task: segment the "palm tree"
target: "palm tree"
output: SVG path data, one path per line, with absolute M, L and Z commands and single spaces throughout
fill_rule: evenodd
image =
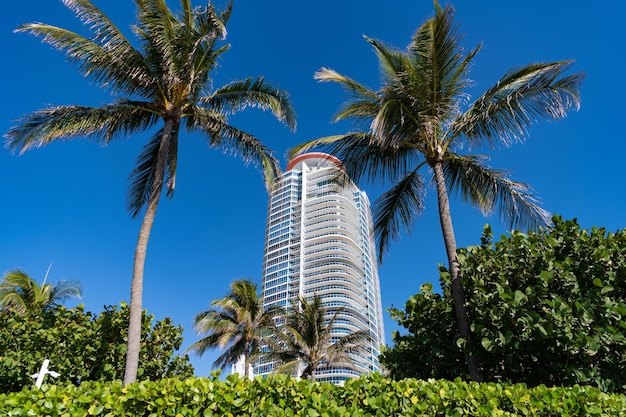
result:
M 0 284 L 0 308 L 4 311 L 12 311 L 23 316 L 27 311 L 40 310 L 42 311 L 53 308 L 59 305 L 68 298 L 81 298 L 82 294 L 82 287 L 78 282 L 61 280 L 53 284 L 44 282 L 40 285 L 30 277 L 27 273 L 20 269 L 15 269 L 5 273 Z
M 540 208 L 528 185 L 510 180 L 506 172 L 489 168 L 484 155 L 461 154 L 463 150 L 484 146 L 508 145 L 527 136 L 529 126 L 538 119 L 559 119 L 565 117 L 568 111 L 579 107 L 579 88 L 584 76 L 580 74 L 562 75 L 571 65 L 571 61 L 531 64 L 508 72 L 479 98 L 464 109 L 469 97 L 464 90 L 472 83 L 467 78 L 471 64 L 480 47 L 467 52 L 460 46 L 461 38 L 453 21 L 454 12 L 450 5 L 442 9 L 435 0 L 436 15 L 419 27 L 406 51 L 387 46 L 381 41 L 365 38 L 373 47 L 379 61 L 382 83 L 380 90 L 375 91 L 330 69 L 324 68 L 315 73 L 315 78 L 323 82 L 338 82 L 352 95 L 335 116 L 335 120 L 355 119 L 357 130 L 348 134 L 317 139 L 290 150 L 291 157 L 316 146 L 326 146 L 329 152 L 342 160 L 350 176 L 356 181 L 364 177 L 398 181 L 374 203 L 374 220 L 379 260 L 387 250 L 391 239 L 397 239 L 402 228 L 410 231 L 416 217 L 421 213 L 427 178 L 422 174 L 423 168 L 436 187 L 440 222 L 448 260 L 455 311 L 460 336 L 469 342 L 471 334 L 456 249 L 456 243 L 449 203 L 449 194 L 460 194 L 461 198 L 488 214 L 497 209 L 503 219 L 513 227 L 532 228 L 549 223 L 549 214 Z M 470 378 L 480 380 L 479 368 L 474 357 L 466 352 Z
M 206 7 L 192 8 L 189 0 L 181 0 L 179 15 L 175 15 L 163 0 L 134 0 L 138 9 L 136 24 L 132 27 L 138 39 L 136 48 L 104 14 L 88 0 L 62 0 L 91 31 L 90 38 L 48 24 L 34 23 L 24 25 L 17 30 L 32 33 L 64 54 L 101 88 L 111 92 L 117 101 L 97 108 L 73 105 L 50 107 L 25 116 L 6 135 L 8 149 L 21 152 L 59 140 L 83 137 L 95 139 L 102 143 L 151 129 L 152 134 L 139 157 L 132 175 L 127 207 L 134 218 L 145 208 L 136 247 L 131 290 L 128 344 L 124 383 L 136 381 L 141 331 L 143 273 L 148 241 L 160 198 L 165 187 L 167 197 L 172 197 L 175 188 L 179 134 L 182 128 L 205 135 L 209 147 L 231 152 L 262 166 L 267 186 L 272 184 L 279 171 L 278 163 L 272 152 L 255 137 L 230 125 L 226 116 L 249 107 L 270 110 L 278 120 L 295 129 L 295 115 L 286 93 L 275 88 L 262 78 L 238 80 L 213 90 L 211 74 L 228 45 L 220 45 L 226 34 L 225 26 L 231 13 L 232 2 L 221 13 L 209 2 Z
M 194 327 L 199 335 L 207 335 L 190 346 L 188 350 L 201 356 L 206 350 L 215 348 L 226 349 L 213 363 L 213 368 L 222 367 L 240 362 L 244 364 L 247 375 L 251 377 L 249 370 L 252 362 L 259 353 L 265 337 L 269 334 L 276 331 L 274 318 L 280 311 L 276 308 L 264 309 L 262 300 L 257 294 L 257 287 L 254 282 L 247 280 L 237 280 L 230 284 L 230 291 L 225 297 L 211 302 L 212 308 L 197 314 L 194 319 Z
M 339 337 L 332 332 L 339 315 L 344 311 L 344 307 L 332 311 L 322 306 L 322 298 L 316 293 L 311 301 L 302 295 L 297 301 L 292 301 L 291 308 L 285 316 L 282 331 L 274 333 L 274 337 L 269 339 L 269 348 L 266 358 L 276 361 L 280 364 L 274 371 L 279 372 L 298 370 L 298 377 L 315 380 L 315 374 L 321 364 L 330 365 L 341 363 L 351 363 L 350 354 L 363 353 L 364 347 L 370 336 L 366 331 L 361 330 Z

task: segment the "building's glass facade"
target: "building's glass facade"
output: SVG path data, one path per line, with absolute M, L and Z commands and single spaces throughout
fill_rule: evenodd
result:
M 359 330 L 367 330 L 371 336 L 371 344 L 367 348 L 368 355 L 360 357 L 352 356 L 354 364 L 349 366 L 321 366 L 316 375 L 316 380 L 338 383 L 365 373 L 379 371 L 379 347 L 384 344 L 384 335 L 380 289 L 373 238 L 370 205 L 367 195 L 345 176 L 337 176 L 342 166 L 338 159 L 322 153 L 309 153 L 295 158 L 289 165 L 277 187 L 269 196 L 262 292 L 265 307 L 277 304 L 287 307 L 290 300 L 302 295 L 310 297 L 315 293 L 321 296 L 325 307 L 333 314 L 341 307 L 346 308 L 338 317 L 333 333 L 338 337 Z M 255 375 L 270 373 L 272 363 L 256 363 Z

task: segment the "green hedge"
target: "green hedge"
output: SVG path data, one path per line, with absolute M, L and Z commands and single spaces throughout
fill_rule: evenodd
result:
M 410 379 L 395 381 L 375 375 L 349 381 L 343 386 L 336 386 L 325 383 L 313 383 L 279 375 L 264 379 L 249 380 L 231 375 L 220 381 L 215 374 L 212 378 L 166 379 L 154 382 L 146 381 L 123 386 L 119 383 L 86 382 L 78 386 L 43 385 L 41 392 L 34 388 L 26 388 L 20 392 L 0 395 L 0 416 L 46 416 L 63 417 L 86 416 L 176 416 L 308 416 L 350 417 L 357 416 L 573 416 L 626 416 L 626 395 L 601 393 L 597 388 L 582 386 L 548 388 L 544 386 L 529 388 L 522 384 L 513 385 L 436 380 L 425 381 Z

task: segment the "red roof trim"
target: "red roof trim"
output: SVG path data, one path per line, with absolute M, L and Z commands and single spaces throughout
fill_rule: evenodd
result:
M 296 157 L 290 161 L 285 171 L 290 171 L 293 167 L 303 160 L 317 158 L 326 159 L 331 161 L 339 167 L 345 171 L 345 168 L 340 160 L 332 155 L 320 152 L 313 152 L 309 153 L 303 154 Z

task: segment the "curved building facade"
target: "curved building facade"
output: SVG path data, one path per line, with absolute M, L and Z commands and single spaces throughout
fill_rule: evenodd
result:
M 378 355 L 380 346 L 385 345 L 380 287 L 374 248 L 372 219 L 368 197 L 345 175 L 339 175 L 343 167 L 339 159 L 323 153 L 308 153 L 295 158 L 290 162 L 277 187 L 271 194 L 269 199 L 263 273 L 262 296 L 266 307 L 274 305 L 289 306 L 290 300 L 300 296 L 313 297 L 314 293 L 322 297 L 324 307 L 329 310 L 329 317 L 343 306 L 344 310 L 338 317 L 332 332 L 337 338 L 358 330 L 368 331 L 372 340 L 366 348 L 367 355 L 352 356 L 353 364 L 338 366 L 320 366 L 315 380 L 339 383 L 366 373 L 379 371 Z M 255 375 L 271 373 L 273 363 L 256 363 Z

